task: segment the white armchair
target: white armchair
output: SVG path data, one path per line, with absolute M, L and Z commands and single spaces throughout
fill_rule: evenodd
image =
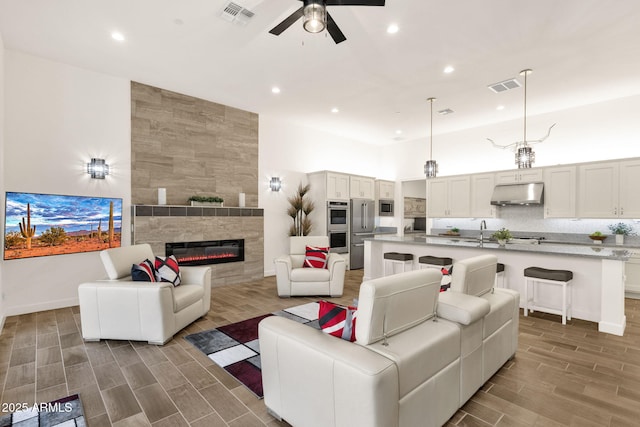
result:
M 182 284 L 177 287 L 167 282 L 147 282 L 131 281 L 131 265 L 140 263 L 146 259 L 154 260 L 155 257 L 149 244 L 135 245 L 104 250 L 100 255 L 109 279 L 80 284 L 78 290 L 82 329 L 82 334 L 85 341 L 96 341 L 104 339 L 147 341 L 151 344 L 163 344 L 170 340 L 174 334 L 199 318 L 207 314 L 210 308 L 211 288 L 211 272 L 209 267 L 180 266 Z
M 343 292 L 346 262 L 339 254 L 329 253 L 327 269 L 313 268 L 303 268 L 307 245 L 319 247 L 329 247 L 329 240 L 327 236 L 296 236 L 290 238 L 290 251 L 289 255 L 280 256 L 275 260 L 277 287 L 279 297 L 325 295 L 334 297 L 341 296 Z

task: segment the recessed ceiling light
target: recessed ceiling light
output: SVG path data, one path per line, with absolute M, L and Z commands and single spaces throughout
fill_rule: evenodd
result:
M 271 91 L 275 94 L 279 94 L 281 91 L 279 87 L 272 87 Z
M 505 106 L 503 105 L 498 105 L 496 108 L 496 110 L 500 111 L 505 109 Z
M 401 129 L 398 129 L 394 132 L 398 135 L 401 135 L 402 134 L 402 130 Z
M 392 34 L 394 34 L 398 32 L 399 30 L 399 28 L 397 24 L 390 24 L 387 29 L 387 33 Z
M 121 42 L 125 40 L 125 39 L 124 35 L 121 32 L 115 31 L 111 33 L 111 36 L 114 40 L 119 41 Z
M 339 109 L 335 107 L 331 109 L 331 112 L 334 113 L 334 114 L 339 112 Z
M 444 68 L 443 72 L 447 74 L 451 73 L 456 70 L 455 69 L 453 66 L 449 65 Z

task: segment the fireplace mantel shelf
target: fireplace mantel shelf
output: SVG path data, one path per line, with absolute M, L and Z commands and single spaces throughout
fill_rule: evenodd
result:
M 135 217 L 185 217 L 200 216 L 209 217 L 213 216 L 236 217 L 240 216 L 245 217 L 260 217 L 264 216 L 264 211 L 262 208 L 246 207 L 217 207 L 174 205 L 132 205 L 132 215 Z

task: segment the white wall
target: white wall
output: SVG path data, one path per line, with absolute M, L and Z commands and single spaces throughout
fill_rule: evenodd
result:
M 130 81 L 54 62 L 7 49 L 4 56 L 5 72 L 5 122 L 3 160 L 4 191 L 12 191 L 123 198 L 122 244 L 126 245 L 130 243 L 130 169 Z M 6 314 L 10 315 L 68 306 L 77 304 L 77 287 L 79 283 L 106 277 L 97 252 L 2 261 L 2 282 Z M 91 157 L 103 157 L 111 167 L 111 174 L 104 180 L 91 179 L 86 173 L 86 164 Z
M 640 109 L 640 95 L 633 96 L 527 118 L 527 140 L 541 139 L 552 124 L 557 123 L 548 139 L 541 143 L 533 145 L 536 156 L 535 166 L 540 166 L 632 157 L 640 157 L 640 122 L 637 118 L 637 113 Z M 514 152 L 493 147 L 487 138 L 494 140 L 497 144 L 506 145 L 523 139 L 523 119 L 468 129 L 463 131 L 433 136 L 433 158 L 439 163 L 439 176 L 514 169 Z M 423 165 L 428 155 L 428 138 L 385 147 L 382 152 L 388 163 L 392 164 L 399 180 L 422 178 Z M 438 119 L 455 120 L 455 114 Z M 435 119 L 434 128 L 438 127 Z
M 266 276 L 275 274 L 273 260 L 278 256 L 288 253 L 288 231 L 291 219 L 285 214 L 288 206 L 287 198 L 293 194 L 300 182 L 307 183 L 306 173 L 325 170 L 390 179 L 395 178 L 386 171 L 381 169 L 382 159 L 379 154 L 379 147 L 374 146 L 346 139 L 320 131 L 305 128 L 287 123 L 262 114 L 259 119 L 259 133 L 260 137 L 259 150 L 259 204 L 264 210 L 265 231 L 264 268 Z M 271 176 L 280 176 L 283 184 L 281 192 L 270 192 L 268 185 Z M 316 209 L 324 209 L 324 205 L 316 201 Z
M 4 212 L 4 208 L 5 198 L 1 196 L 4 195 L 4 172 L 5 168 L 4 164 L 5 160 L 4 151 L 4 134 L 5 130 L 4 121 L 4 111 L 5 107 L 4 96 L 4 53 L 5 53 L 2 35 L 0 33 L 0 212 Z M 3 285 L 3 265 L 0 259 L 0 332 L 4 324 L 5 316 L 5 309 Z M 4 235 L 4 221 L 0 221 L 0 232 L 3 237 Z

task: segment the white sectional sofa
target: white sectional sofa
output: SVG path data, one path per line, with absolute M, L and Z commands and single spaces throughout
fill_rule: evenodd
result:
M 364 282 L 360 287 L 355 343 L 330 336 L 312 328 L 278 316 L 267 317 L 259 325 L 263 383 L 265 404 L 274 415 L 297 427 L 315 426 L 420 427 L 443 425 L 499 367 L 515 354 L 517 343 L 518 315 L 518 298 L 515 292 L 492 288 L 494 281 L 486 267 L 492 263 L 494 277 L 496 259 L 473 259 L 465 264 L 455 265 L 451 291 L 440 293 L 441 274 L 437 270 L 427 269 L 398 274 Z

